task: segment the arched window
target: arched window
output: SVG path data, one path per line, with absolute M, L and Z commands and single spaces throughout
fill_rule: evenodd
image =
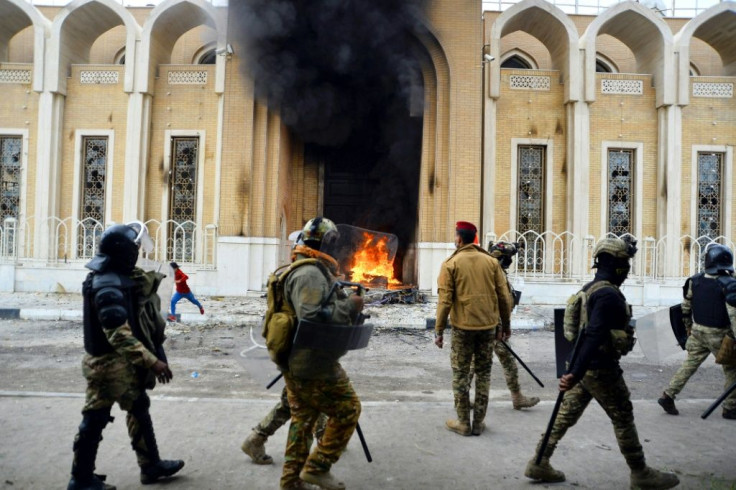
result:
M 216 58 L 217 54 L 215 49 L 211 49 L 203 53 L 197 64 L 205 65 L 212 64 L 216 64 Z
M 114 64 L 123 65 L 125 65 L 126 51 L 125 47 L 122 47 L 115 55 L 113 61 Z
M 596 69 L 595 71 L 599 73 L 612 73 L 612 71 L 609 65 L 598 59 L 597 61 L 596 59 Z
M 700 76 L 700 70 L 692 63 L 690 63 L 689 72 L 689 76 L 694 77 Z
M 598 73 L 618 73 L 619 71 L 615 63 L 605 56 L 597 52 L 596 57 L 595 71 Z
M 501 63 L 501 68 L 522 69 L 532 69 L 532 66 L 528 62 L 518 55 L 513 55 L 508 58 Z

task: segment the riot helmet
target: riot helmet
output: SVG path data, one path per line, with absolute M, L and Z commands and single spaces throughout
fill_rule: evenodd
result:
M 621 237 L 608 237 L 601 240 L 595 245 L 593 252 L 594 263 L 593 267 L 598 269 L 600 274 L 616 285 L 621 285 L 627 277 L 631 267 L 629 260 L 634 257 L 637 251 L 636 240 L 632 237 L 628 235 Z
M 307 222 L 302 231 L 301 236 L 298 241 L 313 249 L 318 250 L 324 245 L 330 244 L 334 242 L 338 239 L 339 235 L 338 229 L 334 222 L 327 218 L 321 217 L 315 217 Z
M 113 225 L 105 230 L 101 235 L 97 254 L 107 257 L 106 266 L 110 269 L 120 272 L 127 273 L 132 271 L 138 259 L 140 243 L 136 240 L 140 232 L 133 227 L 128 225 Z
M 712 275 L 718 275 L 724 273 L 734 273 L 733 261 L 734 262 L 732 251 L 727 247 L 719 244 L 714 244 L 707 248 L 705 255 L 705 272 Z
M 498 260 L 503 269 L 507 269 L 513 262 L 513 256 L 518 253 L 519 245 L 518 243 L 512 243 L 500 241 L 495 243 L 491 242 L 489 245 L 489 251 L 492 256 Z

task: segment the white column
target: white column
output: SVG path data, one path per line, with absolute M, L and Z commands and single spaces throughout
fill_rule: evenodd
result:
M 489 233 L 496 233 L 495 226 L 495 217 L 494 212 L 495 206 L 496 170 L 496 149 L 497 125 L 496 121 L 497 113 L 497 99 L 487 98 L 485 100 L 483 113 L 484 123 L 484 132 L 482 136 L 483 154 L 483 158 L 482 209 L 482 213 L 481 234 L 479 238 L 483 247 L 488 246 L 485 242 L 485 236 Z
M 590 114 L 587 102 L 579 101 L 566 104 L 567 120 L 567 228 L 577 239 L 573 243 L 570 251 L 572 274 L 578 276 L 585 273 L 584 248 L 584 238 L 590 233 L 588 215 L 590 195 L 590 167 L 589 163 L 590 151 Z
M 149 151 L 150 133 L 150 125 L 152 98 L 148 93 L 131 92 L 129 96 L 127 119 L 124 184 L 123 195 L 123 221 L 144 220 L 146 185 L 147 163 Z
M 658 239 L 665 237 L 664 261 L 660 261 L 658 273 L 663 274 L 667 277 L 674 277 L 678 275 L 679 255 L 680 251 L 679 242 L 681 222 L 681 208 L 682 192 L 681 173 L 682 149 L 681 144 L 682 122 L 682 108 L 676 104 L 658 107 L 658 129 L 657 196 L 657 229 Z
M 65 95 L 44 90 L 39 97 L 38 130 L 34 208 L 34 240 L 33 257 L 40 259 L 55 259 L 57 244 L 52 242 L 55 227 L 51 219 L 58 216 L 60 188 L 61 144 Z

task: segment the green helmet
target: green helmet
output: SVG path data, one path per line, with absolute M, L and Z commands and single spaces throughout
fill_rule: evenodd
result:
M 636 244 L 636 240 L 627 235 L 621 238 L 615 237 L 610 237 L 600 240 L 595 246 L 593 252 L 593 258 L 596 259 L 602 254 L 608 254 L 614 258 L 627 259 L 633 258 L 637 251 Z
M 307 222 L 302 231 L 301 239 L 305 244 L 311 248 L 319 249 L 322 244 L 336 240 L 339 235 L 338 229 L 334 222 L 329 219 L 321 217 L 315 217 Z

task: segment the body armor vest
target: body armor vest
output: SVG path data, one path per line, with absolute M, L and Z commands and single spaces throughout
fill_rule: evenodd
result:
M 725 299 L 721 286 L 716 279 L 707 278 L 702 273 L 691 277 L 692 287 L 692 308 L 693 320 L 697 323 L 704 326 L 715 328 L 728 328 L 730 325 L 730 321 L 725 303 Z
M 115 272 L 90 272 L 83 284 L 83 323 L 85 352 L 93 356 L 101 356 L 115 351 L 109 343 L 103 329 L 95 303 L 95 297 L 98 291 L 106 287 L 115 287 L 121 290 L 125 299 L 124 307 L 128 313 L 128 322 L 134 335 L 140 340 L 140 328 L 138 324 L 138 316 L 136 312 L 136 304 L 133 297 L 134 282 L 128 278 Z

